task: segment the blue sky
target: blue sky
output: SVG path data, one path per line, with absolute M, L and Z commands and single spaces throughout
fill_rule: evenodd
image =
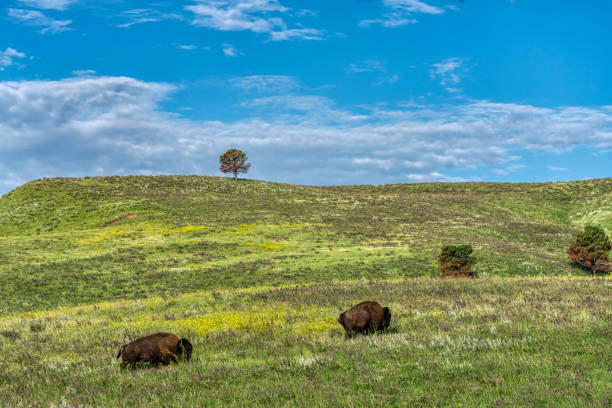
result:
M 2 0 L 0 20 L 0 194 L 39 177 L 141 174 L 218 174 L 218 156 L 231 146 L 244 150 L 252 163 L 248 178 L 304 184 L 373 184 L 436 181 L 547 181 L 610 177 L 612 166 L 612 1 L 445 0 L 337 0 L 333 1 L 243 0 L 136 1 L 128 0 Z

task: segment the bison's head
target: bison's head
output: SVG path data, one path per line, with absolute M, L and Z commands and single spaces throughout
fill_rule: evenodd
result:
M 189 361 L 192 354 L 193 348 L 192 344 L 186 339 L 183 338 L 179 340 L 179 341 L 177 349 L 179 355 L 183 355 L 183 357 L 185 361 Z
M 383 309 L 384 315 L 384 329 L 386 329 L 389 327 L 391 318 L 391 313 L 389 308 L 388 307 L 384 307 Z
M 338 322 L 342 325 L 344 326 L 344 315 L 345 313 L 344 312 L 340 314 L 338 318 Z

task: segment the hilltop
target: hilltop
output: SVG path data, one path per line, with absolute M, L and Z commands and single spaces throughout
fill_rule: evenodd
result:
M 388 279 L 437 275 L 436 255 L 443 244 L 467 243 L 473 245 L 478 262 L 475 269 L 481 276 L 527 276 L 583 274 L 570 266 L 564 251 L 583 224 L 593 222 L 612 232 L 612 179 L 549 183 L 448 183 L 318 187 L 200 176 L 131 176 L 123 177 L 41 179 L 25 184 L 0 198 L 0 272 L 5 296 L 0 305 L 0 314 L 26 310 L 36 310 L 108 300 L 131 299 L 213 289 L 365 279 Z

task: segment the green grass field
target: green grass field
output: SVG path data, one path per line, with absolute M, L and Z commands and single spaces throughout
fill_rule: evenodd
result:
M 0 198 L 0 353 L 0 406 L 8 406 L 381 406 L 612 406 L 612 282 L 607 275 L 592 279 L 587 272 L 570 266 L 565 250 L 585 223 L 597 223 L 612 233 L 612 179 L 557 183 L 450 183 L 374 186 L 313 187 L 196 176 L 164 176 L 35 180 Z M 121 372 L 114 357 L 122 344 L 157 330 L 172 331 L 191 340 L 195 347 L 193 361 L 186 364 Z M 392 324 L 388 333 L 345 340 L 336 315 L 366 298 L 392 307 Z M 439 280 L 436 259 L 443 244 L 472 244 L 477 262 L 475 280 Z

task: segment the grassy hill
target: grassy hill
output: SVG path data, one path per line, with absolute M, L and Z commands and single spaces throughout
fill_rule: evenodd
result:
M 0 198 L 0 389 L 0 406 L 112 407 L 259 406 L 381 406 L 500 406 L 609 407 L 612 403 L 612 330 L 612 279 L 592 279 L 583 271 L 570 267 L 565 250 L 584 223 L 597 223 L 612 233 L 612 179 L 559 183 L 450 183 L 374 186 L 316 187 L 194 176 L 37 179 Z M 194 343 L 193 360 L 186 364 L 120 371 L 115 355 L 122 344 L 155 331 L 173 331 Z M 339 312 L 365 299 L 376 299 L 393 310 L 389 333 L 345 339 L 336 318 Z M 441 245 L 473 244 L 479 280 L 437 279 L 436 261 Z
M 133 177 L 43 179 L 33 181 L 0 198 L 0 277 L 4 296 L 0 304 L 0 315 L 108 300 L 135 299 L 159 295 L 169 296 L 200 290 L 365 279 L 391 279 L 437 275 L 436 257 L 442 244 L 472 243 L 478 263 L 475 269 L 481 276 L 543 276 L 584 274 L 569 265 L 565 250 L 583 223 L 595 222 L 612 232 L 612 179 L 557 183 L 447 183 L 371 186 L 314 187 L 212 177 L 186 176 Z

